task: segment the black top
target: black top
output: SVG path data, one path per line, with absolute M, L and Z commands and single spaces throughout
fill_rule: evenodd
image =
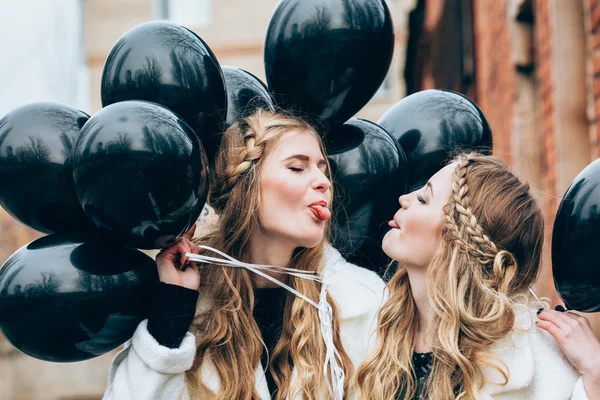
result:
M 416 383 L 416 390 L 412 400 L 426 400 L 427 398 L 424 392 L 424 388 L 431 370 L 433 358 L 433 353 L 420 353 L 414 352 L 412 358 L 412 363 L 415 373 Z M 399 399 L 404 399 L 404 391 L 398 390 L 396 397 Z
M 152 300 L 148 316 L 148 331 L 157 341 L 160 345 L 171 348 L 178 348 L 180 345 L 194 318 L 199 292 L 194 290 L 161 282 L 157 282 L 153 289 Z
M 413 367 L 415 371 L 416 375 L 416 393 L 412 400 L 420 400 L 425 399 L 424 395 L 422 392 L 432 367 L 433 355 L 432 353 L 420 353 L 414 352 L 412 359 Z
M 157 341 L 160 345 L 171 348 L 179 347 L 194 318 L 199 292 L 194 290 L 161 282 L 157 282 L 153 290 L 152 303 L 149 311 L 148 324 L 148 331 Z M 283 319 L 285 303 L 287 296 L 286 290 L 282 288 L 255 289 L 255 306 L 253 314 L 261 333 L 263 340 L 271 354 L 280 337 L 283 325 Z M 270 392 L 274 394 L 276 386 L 270 369 L 267 364 L 267 353 L 263 351 L 261 361 L 266 371 L 266 377 Z
M 275 394 L 276 386 L 271 370 L 268 365 L 269 359 L 280 337 L 283 326 L 283 319 L 285 308 L 285 303 L 287 296 L 287 291 L 283 288 L 280 287 L 276 288 L 267 288 L 255 289 L 255 305 L 253 315 L 257 323 L 263 339 L 268 350 L 268 355 L 264 350 L 261 355 L 261 362 L 265 369 L 266 377 L 271 396 Z

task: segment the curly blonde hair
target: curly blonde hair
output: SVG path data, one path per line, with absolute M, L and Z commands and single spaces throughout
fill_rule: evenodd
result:
M 255 373 L 264 346 L 258 326 L 253 317 L 255 299 L 251 274 L 245 269 L 201 266 L 201 293 L 210 292 L 215 302 L 209 312 L 199 312 L 193 325 L 197 340 L 197 351 L 194 365 L 185 377 L 192 396 L 222 400 L 239 399 L 260 399 L 255 389 Z M 247 248 L 252 233 L 259 228 L 258 211 L 260 195 L 260 170 L 263 161 L 287 132 L 300 131 L 311 133 L 321 145 L 321 151 L 325 154 L 321 140 L 313 128 L 305 121 L 282 114 L 259 110 L 255 113 L 235 124 L 225 132 L 211 182 L 213 186 L 208 200 L 219 216 L 215 230 L 196 241 L 225 252 L 243 262 L 250 262 Z M 323 366 L 325 361 L 326 351 L 323 339 L 318 335 L 320 323 L 317 310 L 304 300 L 287 295 L 282 333 L 268 364 L 277 386 L 276 399 L 284 399 L 300 393 L 306 399 L 315 399 L 318 392 L 324 388 Z M 323 240 L 316 248 L 300 248 L 295 251 L 289 267 L 312 271 L 321 271 L 324 265 L 324 247 L 329 229 L 328 225 Z M 341 343 L 338 314 L 336 303 L 328 295 L 328 300 L 333 309 L 334 343 L 340 354 L 346 375 L 351 376 L 354 368 Z M 215 364 L 222 385 L 220 393 L 213 393 L 201 380 L 200 366 L 209 358 Z M 314 301 L 319 302 L 320 283 L 291 277 L 288 284 Z M 300 371 L 295 387 L 291 386 L 293 366 Z
M 512 332 L 515 319 L 514 306 L 517 298 L 530 288 L 539 275 L 544 225 L 542 213 L 527 184 L 522 183 L 509 171 L 504 163 L 493 157 L 473 153 L 460 156 L 455 161 L 457 165 L 452 178 L 452 191 L 444 210 L 444 223 L 439 233 L 440 245 L 428 269 L 428 299 L 434 311 L 434 318 L 429 329 L 432 334 L 433 364 L 424 389 L 425 398 L 437 400 L 456 399 L 474 399 L 483 383 L 482 367 L 486 365 L 498 370 L 507 382 L 510 372 L 490 351 L 492 344 Z M 390 298 L 380 311 L 378 322 L 379 345 L 372 357 L 360 367 L 357 377 L 361 399 L 391 400 L 400 398 L 405 400 L 412 399 L 416 392 L 416 376 L 412 363 L 418 324 L 417 308 L 413 298 L 406 268 L 400 266 L 388 285 Z

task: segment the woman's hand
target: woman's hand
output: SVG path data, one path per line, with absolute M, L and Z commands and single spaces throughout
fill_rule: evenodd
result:
M 190 253 L 199 254 L 199 249 L 191 241 L 195 232 L 196 224 L 187 232 L 174 244 L 170 247 L 162 250 L 156 257 L 156 262 L 160 281 L 165 283 L 184 287 L 195 290 L 199 290 L 200 282 L 200 273 L 195 263 L 188 260 L 184 253 Z
M 569 312 L 549 310 L 544 310 L 538 316 L 539 320 L 536 326 L 549 332 L 555 339 L 565 355 L 573 366 L 583 377 L 584 385 L 587 394 L 590 399 L 600 399 L 600 342 L 596 337 L 589 322 L 585 317 Z M 557 310 L 564 310 L 563 306 L 557 306 Z

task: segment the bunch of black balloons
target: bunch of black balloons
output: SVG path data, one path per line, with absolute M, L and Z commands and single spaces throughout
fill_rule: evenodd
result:
M 0 271 L 0 328 L 13 345 L 27 354 L 43 360 L 66 362 L 85 360 L 112 350 L 130 338 L 148 309 L 150 288 L 158 279 L 153 259 L 136 249 L 166 248 L 195 223 L 204 206 L 209 191 L 209 163 L 203 143 L 214 147 L 226 116 L 227 102 L 223 73 L 214 55 L 200 38 L 184 27 L 161 22 L 140 25 L 125 33 L 112 49 L 105 63 L 101 89 L 103 109 L 91 116 L 65 105 L 50 103 L 34 103 L 13 110 L 0 121 L 0 204 L 17 220 L 48 235 L 21 248 L 7 260 Z
M 332 169 L 337 201 L 334 205 L 334 244 L 350 261 L 382 274 L 389 261 L 381 249 L 381 240 L 389 228 L 387 224 L 397 209 L 399 196 L 421 184 L 442 167 L 455 151 L 468 149 L 491 153 L 492 140 L 490 128 L 481 110 L 464 96 L 447 91 L 433 90 L 424 91 L 403 99 L 388 111 L 378 123 L 352 118 L 375 94 L 386 77 L 392 59 L 394 44 L 393 24 L 386 2 L 382 0 L 284 0 L 279 3 L 269 24 L 265 45 L 265 67 L 268 86 L 276 105 L 313 122 L 322 134 Z
M 380 246 L 388 221 L 397 209 L 397 197 L 425 182 L 458 148 L 491 151 L 491 132 L 482 111 L 463 95 L 441 90 L 423 91 L 401 100 L 376 123 L 352 117 L 372 98 L 386 77 L 392 58 L 394 42 L 393 24 L 385 0 L 281 0 L 273 13 L 266 36 L 264 60 L 268 86 L 250 73 L 234 66 L 221 66 L 207 44 L 188 28 L 165 22 L 146 22 L 124 33 L 108 54 L 101 79 L 102 109 L 92 116 L 71 107 L 52 103 L 34 103 L 16 109 L 0 120 L 0 204 L 17 220 L 48 235 L 21 248 L 10 257 L 0 270 L 0 328 L 15 347 L 36 358 L 62 362 L 85 360 L 110 351 L 128 339 L 148 309 L 150 286 L 158 279 L 153 261 L 137 249 L 164 249 L 190 229 L 202 211 L 210 187 L 209 172 L 225 129 L 259 108 L 294 113 L 314 123 L 327 148 L 338 199 L 334 220 L 337 228 L 334 243 L 353 262 L 380 272 L 387 260 Z

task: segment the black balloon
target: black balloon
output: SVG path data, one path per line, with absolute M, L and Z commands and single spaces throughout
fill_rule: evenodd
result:
M 103 241 L 92 235 L 65 233 L 47 236 L 34 241 L 15 252 L 4 264 L 0 270 L 0 327 L 3 333 L 16 348 L 33 357 L 43 360 L 57 362 L 70 362 L 86 360 L 99 356 L 119 346 L 131 337 L 138 324 L 146 317 L 149 306 L 151 288 L 158 278 L 154 261 L 140 251 Z
M 237 121 L 253 113 L 256 109 L 275 110 L 274 104 L 270 94 L 265 84 L 252 74 L 240 68 L 229 66 L 223 66 L 222 68 L 226 84 L 228 100 L 227 109 L 226 128 L 232 125 Z
M 390 261 L 381 249 L 382 238 L 389 229 L 388 223 L 399 208 L 398 198 L 407 190 L 407 162 L 404 153 L 393 138 L 381 127 L 369 121 L 354 118 L 334 129 L 325 139 L 328 157 L 332 170 L 336 200 L 334 218 L 335 228 L 333 238 L 334 245 L 349 261 L 382 274 Z
M 590 164 L 576 177 L 567 190 L 560 204 L 554 223 L 552 238 L 552 259 L 554 280 L 558 291 L 568 308 L 584 312 L 600 312 L 600 269 L 598 263 L 598 245 L 600 241 L 600 159 Z
M 363 107 L 374 95 L 384 80 L 392 59 L 394 41 L 393 24 L 385 0 L 283 0 L 278 5 L 271 19 L 267 33 L 264 53 L 267 83 L 279 106 L 299 112 L 306 118 L 311 118 L 332 126 L 345 122 Z
M 425 90 L 411 95 L 398 102 L 384 114 L 378 123 L 398 141 L 407 156 L 411 170 L 409 176 L 409 190 L 411 191 L 423 186 L 427 180 L 446 164 L 457 152 L 472 151 L 478 151 L 484 154 L 491 154 L 492 144 L 492 134 L 486 117 L 476 104 L 464 96 L 454 92 L 442 90 Z
M 209 177 L 206 156 L 199 141 L 195 140 L 193 131 L 178 117 L 166 108 L 152 103 L 136 101 L 127 101 L 114 104 L 103 109 L 96 114 L 84 125 L 72 159 L 75 192 L 85 212 L 101 230 L 110 234 L 128 246 L 148 249 L 166 247 L 191 227 L 201 213 L 208 193 Z
M 80 133 L 80 128 L 90 117 L 83 112 L 68 106 L 54 103 L 33 103 L 16 109 L 0 120 L 0 204 L 13 217 L 32 228 L 45 233 L 76 231 L 89 231 L 95 228 L 85 215 L 78 202 L 72 187 L 71 172 L 69 161 L 74 144 Z
M 103 106 L 126 100 L 144 100 L 158 103 L 167 107 L 180 116 L 196 133 L 206 149 L 211 160 L 215 153 L 220 142 L 220 136 L 227 111 L 227 99 L 223 75 L 217 59 L 206 43 L 193 32 L 181 26 L 162 21 L 156 21 L 141 24 L 124 33 L 111 50 L 104 65 L 101 83 L 101 97 Z

